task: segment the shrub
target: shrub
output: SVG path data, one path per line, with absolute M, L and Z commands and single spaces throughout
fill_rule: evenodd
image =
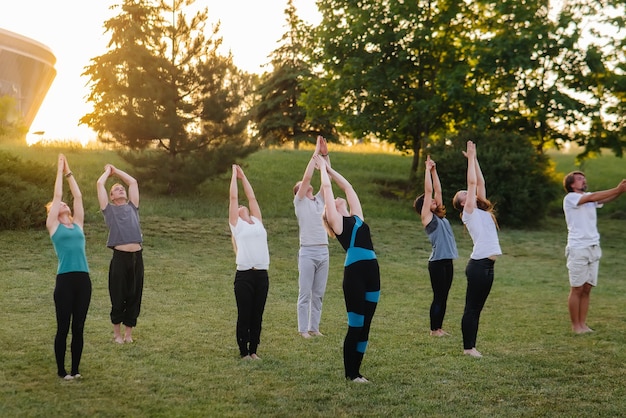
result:
M 52 198 L 54 179 L 54 170 L 37 163 L 20 161 L 19 157 L 0 150 L 0 230 L 28 229 L 34 227 L 41 227 L 45 225 L 46 215 L 45 204 Z

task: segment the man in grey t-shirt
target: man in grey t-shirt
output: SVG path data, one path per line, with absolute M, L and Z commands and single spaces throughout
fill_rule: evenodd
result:
M 294 187 L 294 198 L 293 202 L 299 226 L 299 239 L 300 245 L 298 257 L 299 283 L 299 293 L 297 303 L 298 332 L 304 339 L 313 336 L 322 336 L 319 327 L 321 318 L 322 304 L 328 278 L 329 264 L 328 236 L 322 221 L 322 215 L 324 211 L 324 201 L 321 193 L 313 194 L 311 180 L 316 167 L 312 157 L 306 168 L 302 179 Z M 318 136 L 314 154 L 321 154 L 329 164 L 327 145 L 324 137 Z
M 109 230 L 107 246 L 113 250 L 113 254 L 109 270 L 109 292 L 112 306 L 110 315 L 114 331 L 114 341 L 120 344 L 133 342 L 132 332 L 137 323 L 141 305 L 144 276 L 144 268 L 142 254 L 142 234 L 139 221 L 139 191 L 137 181 L 130 175 L 108 163 L 103 173 L 97 181 L 97 191 L 99 203 Z M 119 183 L 114 183 L 108 194 L 104 185 L 110 176 L 115 176 L 122 180 L 128 188 L 128 195 L 124 186 Z M 125 332 L 122 338 L 121 327 L 122 322 L 125 326 Z

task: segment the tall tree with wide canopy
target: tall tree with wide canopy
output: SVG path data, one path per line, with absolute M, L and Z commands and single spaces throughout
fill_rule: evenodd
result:
M 164 185 L 165 192 L 172 193 L 190 190 L 210 176 L 223 172 L 238 158 L 248 154 L 256 149 L 246 135 L 247 120 L 244 99 L 250 88 L 250 78 L 235 67 L 230 56 L 222 56 L 217 51 L 223 39 L 218 37 L 219 25 L 215 26 L 209 36 L 204 35 L 208 13 L 206 8 L 197 12 L 189 20 L 183 11 L 193 5 L 194 0 L 125 0 L 115 7 L 121 10 L 119 14 L 105 22 L 105 31 L 111 34 L 108 52 L 91 60 L 84 73 L 91 79 L 91 91 L 87 99 L 94 104 L 93 111 L 82 117 L 81 122 L 93 128 L 104 141 L 114 142 L 132 151 L 124 153 L 124 157 L 136 166 L 138 179 Z
M 488 113 L 483 111 L 489 104 L 477 89 L 474 74 L 472 24 L 480 18 L 467 2 L 422 0 L 407 2 L 391 0 L 325 0 L 317 3 L 323 19 L 314 34 L 316 39 L 315 62 L 320 68 L 319 78 L 312 78 L 302 101 L 311 116 L 330 114 L 341 130 L 357 138 L 376 137 L 394 144 L 397 149 L 414 153 L 410 177 L 414 181 L 424 142 L 447 132 L 454 132 L 470 120 L 477 121 L 476 114 L 485 116 L 483 124 L 488 120 Z
M 594 125 L 600 113 L 604 99 L 600 79 L 606 75 L 601 63 L 605 59 L 604 52 L 585 43 L 584 27 L 587 19 L 599 13 L 590 2 L 569 1 L 556 8 L 551 8 L 550 3 L 543 0 L 503 0 L 493 4 L 494 11 L 487 20 L 486 40 L 483 50 L 478 53 L 481 72 L 494 75 L 486 78 L 484 89 L 493 97 L 495 112 L 492 123 L 497 128 L 520 133 L 531 140 L 539 152 L 570 142 L 593 143 L 591 139 L 597 134 L 602 135 Z M 603 76 L 596 71 L 602 68 Z
M 601 12 L 604 0 L 593 1 L 579 0 L 568 1 L 554 14 L 546 0 L 479 0 L 470 2 L 450 0 L 403 2 L 387 0 L 322 0 L 317 3 L 323 18 L 315 33 L 317 44 L 314 56 L 320 76 L 312 79 L 302 100 L 309 115 L 330 114 L 340 130 L 358 138 L 376 137 L 393 143 L 399 150 L 413 152 L 412 177 L 416 173 L 422 149 L 429 142 L 435 142 L 467 129 L 475 130 L 494 129 L 516 132 L 530 139 L 540 153 L 550 147 L 573 141 L 593 149 L 604 146 L 619 147 L 619 141 L 607 131 L 606 110 L 618 111 L 605 105 L 610 90 L 620 92 L 619 76 L 601 65 L 608 55 L 603 49 L 584 44 L 581 34 L 586 19 Z
M 590 154 L 598 153 L 603 148 L 611 149 L 615 155 L 622 157 L 626 146 L 626 0 L 597 0 L 593 3 L 602 11 L 591 24 L 591 31 L 594 41 L 586 58 L 589 63 L 590 69 L 588 76 L 593 87 L 594 95 L 599 104 L 600 109 L 593 121 L 589 138 L 582 138 L 577 142 L 584 147 L 584 152 L 578 157 L 583 158 Z
M 255 122 L 259 140 L 266 145 L 280 145 L 293 142 L 294 149 L 298 149 L 300 141 L 314 141 L 317 135 L 322 135 L 332 141 L 336 136 L 334 129 L 327 117 L 313 119 L 307 118 L 307 112 L 298 102 L 303 91 L 303 81 L 313 76 L 307 56 L 305 52 L 309 47 L 311 27 L 299 18 L 292 0 L 288 0 L 285 12 L 287 29 L 279 41 L 280 45 L 270 54 L 272 70 L 263 75 L 257 91 L 257 101 L 252 113 Z

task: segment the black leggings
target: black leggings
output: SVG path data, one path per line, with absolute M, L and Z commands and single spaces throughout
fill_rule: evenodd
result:
M 360 368 L 368 343 L 371 323 L 378 303 L 380 291 L 380 275 L 378 261 L 374 260 L 362 260 L 349 265 L 344 268 L 343 287 L 344 297 L 348 318 L 348 330 L 344 340 L 343 352 L 345 377 L 351 380 L 361 376 Z
M 447 301 L 453 278 L 453 259 L 441 259 L 443 260 L 429 261 L 428 266 L 430 277 L 431 285 L 433 292 L 433 300 L 430 307 L 430 329 L 434 331 L 442 328 L 447 306 Z
M 137 319 L 140 313 L 144 280 L 144 267 L 142 255 L 142 250 L 135 252 L 128 252 L 113 250 L 113 256 L 110 262 L 109 273 L 109 291 L 112 308 L 111 309 L 110 317 L 113 324 L 118 324 L 122 323 L 128 327 L 135 327 L 137 323 Z
M 66 340 L 71 326 L 72 335 L 71 342 L 71 375 L 78 374 L 84 343 L 84 326 L 91 299 L 92 287 L 89 272 L 71 272 L 57 275 L 54 297 L 57 325 L 57 330 L 54 342 L 54 347 L 58 376 L 63 377 L 68 374 L 65 368 Z
M 234 292 L 236 300 L 238 313 L 236 328 L 236 333 L 237 341 L 241 357 L 256 353 L 260 340 L 262 325 L 262 320 L 269 287 L 269 280 L 267 270 L 256 270 L 253 269 L 242 271 L 237 270 L 234 283 Z
M 470 349 L 475 348 L 476 344 L 480 315 L 491 289 L 494 278 L 494 267 L 495 261 L 486 258 L 478 260 L 469 259 L 466 269 L 467 282 L 466 301 L 461 327 L 462 326 L 463 341 L 464 349 Z

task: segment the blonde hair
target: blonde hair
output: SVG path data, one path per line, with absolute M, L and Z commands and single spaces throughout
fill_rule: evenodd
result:
M 49 214 L 51 207 L 53 203 L 52 200 L 45 205 L 47 215 L 48 214 Z M 71 212 L 71 210 L 69 215 L 68 215 L 71 222 L 73 222 L 73 216 Z
M 327 232 L 329 236 L 329 237 L 334 238 L 336 237 L 336 235 L 334 231 L 331 227 L 328 221 L 326 214 L 326 210 L 323 211 L 322 217 L 323 225 Z

